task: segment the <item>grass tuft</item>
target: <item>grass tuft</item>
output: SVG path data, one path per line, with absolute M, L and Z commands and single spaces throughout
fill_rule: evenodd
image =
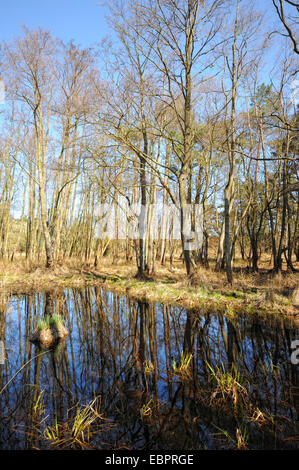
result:
M 41 330 L 53 327 L 56 327 L 64 323 L 61 315 L 56 313 L 52 315 L 47 315 L 39 320 L 38 325 L 38 329 Z
M 240 402 L 244 402 L 248 394 L 247 390 L 245 386 L 241 384 L 241 379 L 240 374 L 235 365 L 233 365 L 229 371 L 226 371 L 222 363 L 221 367 L 216 366 L 214 370 L 211 365 L 207 363 L 207 367 L 208 366 L 211 372 L 211 380 L 216 384 L 216 388 L 215 392 L 211 396 L 211 403 L 218 397 L 225 401 L 228 399 L 232 401 L 235 406 Z
M 74 449 L 89 449 L 93 448 L 92 443 L 92 437 L 100 431 L 103 431 L 107 429 L 107 421 L 98 410 L 98 398 L 95 398 L 91 403 L 83 407 L 77 406 L 75 415 L 73 421 L 69 420 L 64 423 L 58 423 L 56 417 L 54 426 L 48 426 L 44 431 L 43 437 L 53 448 Z M 109 423 L 109 428 L 111 427 L 111 423 Z

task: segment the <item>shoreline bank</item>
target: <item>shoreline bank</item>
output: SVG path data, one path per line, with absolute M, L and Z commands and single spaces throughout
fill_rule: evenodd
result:
M 256 314 L 280 316 L 294 319 L 299 323 L 299 307 L 293 303 L 290 295 L 285 294 L 293 289 L 279 287 L 279 282 L 272 281 L 261 286 L 253 287 L 247 282 L 237 282 L 232 287 L 221 283 L 217 285 L 207 278 L 207 273 L 203 271 L 198 273 L 197 279 L 191 281 L 177 274 L 170 276 L 151 277 L 140 279 L 136 276 L 133 269 L 123 268 L 120 274 L 116 273 L 117 267 L 107 267 L 97 270 L 90 268 L 70 268 L 66 266 L 59 266 L 52 269 L 39 267 L 31 272 L 7 272 L 1 268 L 0 281 L 0 295 L 11 294 L 28 294 L 40 291 L 70 288 L 94 287 L 98 286 L 119 294 L 125 294 L 132 298 L 150 302 L 158 302 L 173 305 L 178 305 L 188 309 L 203 310 L 207 312 L 221 312 L 229 315 L 248 314 L 246 315 Z

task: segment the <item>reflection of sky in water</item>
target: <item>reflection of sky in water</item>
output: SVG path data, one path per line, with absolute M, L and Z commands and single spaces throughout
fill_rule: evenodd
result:
M 140 316 L 141 304 L 109 292 L 101 291 L 103 302 L 99 303 L 94 289 L 86 291 L 64 291 L 65 302 L 63 307 L 54 300 L 57 309 L 63 312 L 70 335 L 60 352 L 45 354 L 38 363 L 36 359 L 20 372 L 0 398 L 2 414 L 6 417 L 10 410 L 16 410 L 25 416 L 29 398 L 37 381 L 41 390 L 45 390 L 47 413 L 55 413 L 60 402 L 62 416 L 73 402 L 87 403 L 95 396 L 100 394 L 109 414 L 119 394 L 116 385 L 120 382 L 139 388 L 142 384 L 140 369 L 136 368 L 136 353 L 140 346 Z M 279 403 L 279 398 L 284 399 L 288 396 L 290 384 L 298 384 L 298 370 L 290 364 L 290 345 L 292 340 L 298 338 L 298 331 L 244 318 L 229 321 L 222 314 L 209 315 L 200 315 L 189 331 L 197 378 L 201 382 L 207 381 L 208 375 L 207 362 L 213 366 L 223 364 L 226 368 L 232 357 L 242 376 L 255 377 L 253 389 L 261 401 L 265 401 L 272 393 L 273 403 L 268 403 L 269 408 L 291 416 L 294 411 Z M 145 375 L 150 395 L 156 389 L 161 400 L 165 403 L 174 396 L 180 382 L 178 377 L 171 377 L 171 391 L 168 379 L 174 359 L 178 364 L 188 332 L 186 327 L 187 313 L 182 307 L 166 307 L 157 304 L 144 308 L 144 356 L 148 365 L 150 361 L 158 366 L 156 385 L 150 373 Z M 22 365 L 33 357 L 37 350 L 28 340 L 44 311 L 45 299 L 43 294 L 37 294 L 31 298 L 22 296 L 14 297 L 8 303 L 5 316 L 6 320 L 1 322 L 1 339 L 5 339 L 7 360 L 1 368 L 1 388 L 8 382 Z M 281 380 L 273 379 L 270 364 L 280 367 Z M 139 318 L 135 332 L 133 323 L 134 309 Z M 183 407 L 179 393 L 176 400 L 176 408 Z M 168 322 L 169 330 L 164 328 Z M 166 351 L 168 355 L 168 374 Z

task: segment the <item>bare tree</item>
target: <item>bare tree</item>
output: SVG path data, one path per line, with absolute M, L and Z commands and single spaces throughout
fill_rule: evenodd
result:
M 287 35 L 291 40 L 293 45 L 293 49 L 296 54 L 299 54 L 297 34 L 296 26 L 298 23 L 298 16 L 296 22 L 296 16 L 292 16 L 299 13 L 299 3 L 294 1 L 288 0 L 272 0 L 274 6 L 276 10 L 278 16 L 286 31 Z M 298 12 L 292 12 L 286 13 L 284 6 L 286 3 L 290 7 L 294 7 Z

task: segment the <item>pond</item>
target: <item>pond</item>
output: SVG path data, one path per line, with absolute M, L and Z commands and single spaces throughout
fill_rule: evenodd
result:
M 299 339 L 299 332 L 294 324 L 279 319 L 264 320 L 257 317 L 243 317 L 231 318 L 220 313 L 206 314 L 201 311 L 187 311 L 181 307 L 142 302 L 95 287 L 83 289 L 72 289 L 36 293 L 31 295 L 2 295 L 0 301 L 0 339 L 3 343 L 6 357 L 0 367 L 0 449 L 92 448 L 103 449 L 190 450 L 213 449 L 299 449 L 298 425 L 299 411 L 299 366 L 291 362 L 292 341 Z M 66 340 L 49 349 L 42 349 L 29 341 L 42 317 L 60 313 L 69 333 Z

